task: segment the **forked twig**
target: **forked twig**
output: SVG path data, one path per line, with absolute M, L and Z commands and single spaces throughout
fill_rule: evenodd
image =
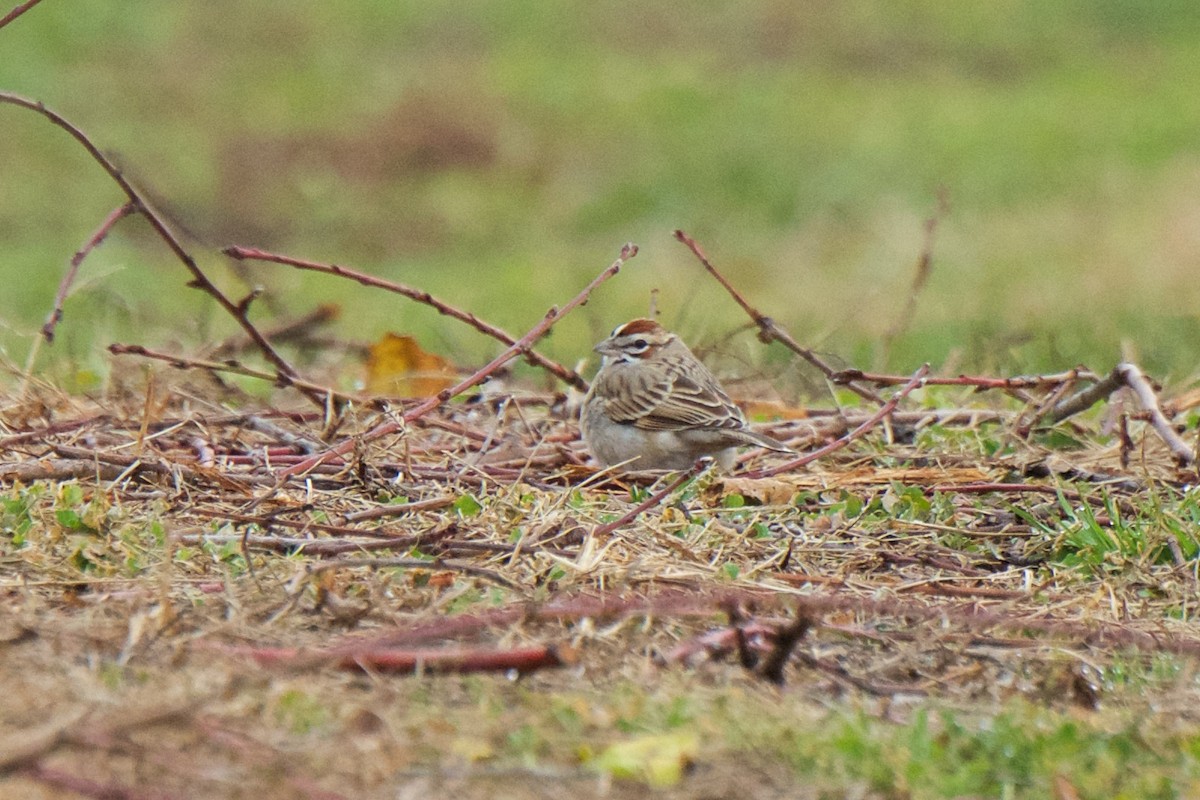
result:
M 73 256 L 56 294 L 53 307 L 42 328 L 43 336 L 48 343 L 53 341 L 56 326 L 63 317 L 63 307 L 82 262 L 91 251 L 101 244 L 114 225 L 126 216 L 135 212 L 136 208 L 133 203 L 125 203 L 110 213 L 82 247 Z
M 1180 464 L 1192 464 L 1196 458 L 1195 451 L 1180 437 L 1162 411 L 1157 395 L 1148 378 L 1137 365 L 1131 362 L 1124 362 L 1117 365 L 1115 371 L 1121 374 L 1125 384 L 1132 390 L 1143 410 L 1149 414 L 1151 425 L 1171 450 Z
M 1085 410 L 1122 387 L 1128 387 L 1137 399 L 1139 405 L 1148 416 L 1152 426 L 1174 455 L 1180 465 L 1196 463 L 1196 451 L 1178 435 L 1163 411 L 1156 392 L 1146 375 L 1136 363 L 1122 362 L 1117 365 L 1110 374 L 1096 383 L 1061 402 L 1046 414 L 1045 419 L 1052 424 Z
M 759 339 L 764 343 L 777 341 L 815 367 L 827 378 L 833 377 L 836 371 L 811 350 L 802 346 L 773 320 L 753 307 L 712 264 L 698 243 L 681 230 L 675 230 L 674 234 L 675 238 L 689 248 L 712 277 L 718 281 L 759 328 Z M 880 404 L 884 402 L 880 396 L 869 388 L 860 386 L 852 382 L 847 382 L 846 387 L 863 398 Z
M 302 270 L 319 272 L 348 279 L 368 287 L 381 288 L 434 308 L 441 314 L 454 318 L 499 341 L 508 346 L 514 345 L 517 339 L 503 330 L 482 320 L 472 313 L 461 310 L 433 296 L 428 292 L 335 264 L 327 264 L 235 245 L 224 248 L 223 252 L 230 257 L 241 260 L 253 260 L 290 266 Z M 588 384 L 579 374 L 552 360 L 529 347 L 523 354 L 530 363 L 546 370 L 568 385 L 582 392 L 587 392 Z
M 1106 398 L 1124 385 L 1124 378 L 1118 369 L 1114 369 L 1111 373 L 1093 385 L 1082 390 L 1053 407 L 1044 417 L 1048 424 L 1053 424 L 1084 411 L 1101 400 Z
M 628 243 L 622 247 L 619 257 L 595 278 L 577 295 L 561 308 L 551 308 L 539 323 L 490 362 L 455 385 L 427 399 L 405 412 L 400 418 L 383 423 L 361 435 L 349 438 L 329 449 L 281 472 L 280 480 L 303 473 L 331 459 L 344 455 L 360 445 L 401 430 L 408 424 L 422 417 L 459 394 L 481 383 L 501 366 L 519 355 L 527 353 L 535 342 L 544 336 L 557 321 L 578 306 L 584 304 L 597 287 L 617 274 L 626 261 L 636 256 L 638 249 L 634 243 Z
M 137 212 L 145 218 L 155 232 L 184 266 L 191 276 L 188 286 L 203 291 L 216 301 L 248 334 L 268 361 L 272 364 L 282 377 L 297 378 L 297 372 L 275 349 L 249 319 L 248 310 L 252 296 L 237 302 L 226 296 L 204 272 L 161 217 L 110 159 L 106 157 L 81 129 L 59 114 L 48 108 L 44 104 L 13 93 L 0 91 L 0 102 L 25 108 L 41 115 L 73 137 L 105 171 L 124 193 Z M 326 399 L 323 394 L 310 391 L 296 383 L 296 386 L 318 406 L 323 406 Z
M 922 384 L 930 366 L 927 362 L 913 375 L 907 384 L 903 387 L 874 414 L 854 429 L 842 437 L 827 445 L 792 461 L 771 469 L 752 472 L 746 476 L 754 478 L 769 477 L 800 468 L 817 459 L 843 448 L 863 435 L 894 411 L 899 402 L 916 388 Z

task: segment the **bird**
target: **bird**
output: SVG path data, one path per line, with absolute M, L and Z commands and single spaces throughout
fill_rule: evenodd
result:
M 630 469 L 689 470 L 701 457 L 712 457 L 724 471 L 731 469 L 739 446 L 756 446 L 779 452 L 795 452 L 779 441 L 749 429 L 746 418 L 713 375 L 678 336 L 651 319 L 638 318 L 620 325 L 593 349 L 604 358 L 585 398 L 581 410 L 581 430 L 587 447 L 596 460 L 607 466 L 630 462 Z

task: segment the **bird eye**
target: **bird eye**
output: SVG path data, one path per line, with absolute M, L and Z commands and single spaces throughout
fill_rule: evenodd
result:
M 633 343 L 634 347 L 640 350 L 645 350 L 649 346 L 647 341 L 642 338 L 637 338 Z

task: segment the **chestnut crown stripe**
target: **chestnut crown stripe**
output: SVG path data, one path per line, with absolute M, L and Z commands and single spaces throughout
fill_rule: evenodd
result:
M 616 330 L 613 335 L 618 336 L 649 333 L 661 331 L 662 329 L 658 323 L 648 319 L 635 319 L 625 324 Z

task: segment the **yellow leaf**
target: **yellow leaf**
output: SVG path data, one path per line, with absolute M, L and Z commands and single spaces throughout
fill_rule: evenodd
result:
M 619 778 L 642 780 L 650 786 L 660 788 L 674 785 L 682 779 L 685 769 L 692 763 L 698 748 L 698 737 L 692 732 L 674 732 L 663 734 L 642 736 L 609 746 L 591 762 L 592 766 Z
M 494 749 L 490 743 L 481 738 L 463 737 L 457 737 L 451 744 L 450 748 L 452 753 L 465 761 L 472 763 L 492 759 L 495 755 Z
M 426 397 L 435 394 L 457 383 L 456 372 L 453 364 L 437 355 L 424 351 L 413 337 L 389 332 L 369 348 L 366 368 L 367 372 L 365 388 L 368 394 L 401 397 Z

